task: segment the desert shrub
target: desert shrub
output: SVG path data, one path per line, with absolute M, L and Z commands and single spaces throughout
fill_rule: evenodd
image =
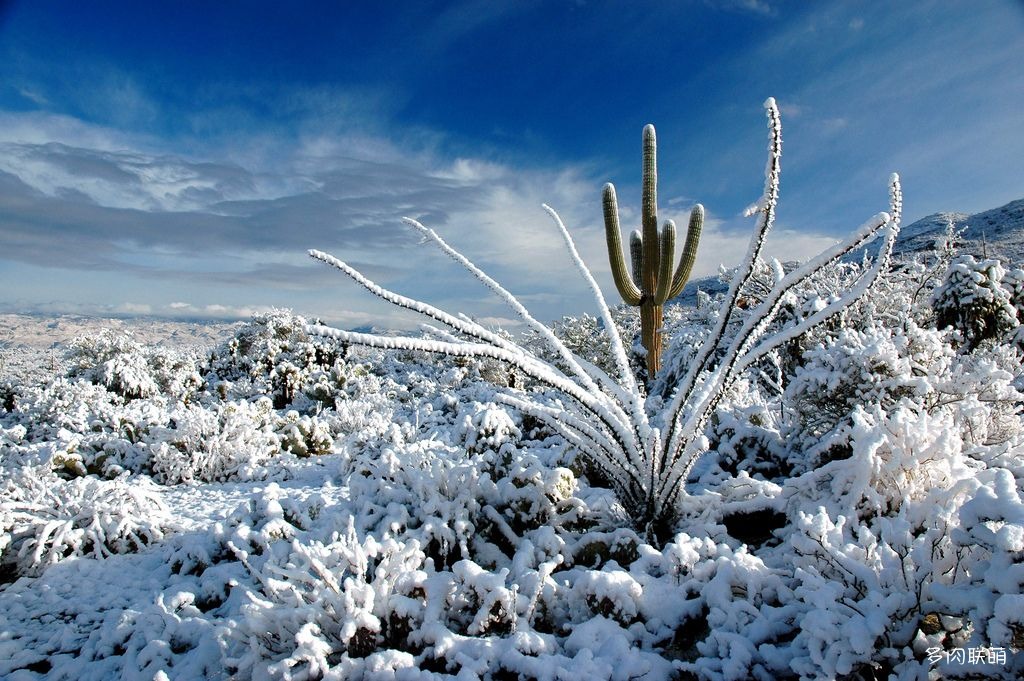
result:
M 983 342 L 1001 338 L 1014 330 L 1019 325 L 1017 309 L 1012 300 L 1020 295 L 1018 278 L 1015 272 L 1010 283 L 1010 291 L 1002 285 L 1006 271 L 998 260 L 989 259 L 978 262 L 972 255 L 962 255 L 954 259 L 946 273 L 942 284 L 933 292 L 932 301 L 936 316 L 936 324 L 939 329 L 950 327 L 962 333 L 964 350 L 971 351 Z
M 582 316 L 565 315 L 551 325 L 551 331 L 576 356 L 596 366 L 609 375 L 614 377 L 618 372 L 611 341 L 603 329 L 604 321 L 585 312 Z M 611 308 L 611 316 L 617 332 L 629 345 L 630 368 L 635 372 L 644 367 L 643 351 L 640 339 L 639 313 L 637 309 L 622 304 Z M 568 369 L 561 357 L 551 351 L 540 334 L 535 329 L 529 329 L 523 341 L 524 346 L 564 370 Z M 665 328 L 669 328 L 677 315 L 673 314 L 675 306 L 666 308 Z
M 150 465 L 154 479 L 164 484 L 174 484 L 182 482 L 206 482 L 250 479 L 266 475 L 265 465 L 280 449 L 279 439 L 274 432 L 274 421 L 269 399 L 265 398 L 252 402 L 229 402 L 217 404 L 209 408 L 193 405 L 183 405 L 175 411 L 168 427 L 153 430 L 149 436 Z
M 232 338 L 212 352 L 205 378 L 210 390 L 222 397 L 247 398 L 263 395 L 270 396 L 276 410 L 292 406 L 303 410 L 315 403 L 330 404 L 343 388 L 353 369 L 345 365 L 344 352 L 335 345 L 309 335 L 305 329 L 307 320 L 286 310 L 278 309 L 255 317 L 236 332 Z
M 150 429 L 166 425 L 169 417 L 165 399 L 160 397 L 127 401 L 100 385 L 60 378 L 41 385 L 23 387 L 15 409 L 5 415 L 3 420 L 24 431 L 17 442 L 9 442 L 7 452 L 22 461 L 32 461 L 36 465 L 46 465 L 63 477 L 77 477 L 93 473 L 113 479 L 126 471 L 145 472 L 148 459 L 142 441 Z
M 1015 308 L 1018 319 L 1021 320 L 1024 315 L 1024 269 L 1018 266 L 1013 269 L 1006 270 L 1001 282 L 1002 288 L 1007 292 L 1010 304 Z
M 279 439 L 281 449 L 302 457 L 327 454 L 332 451 L 334 438 L 327 420 L 315 416 L 301 415 L 296 411 L 289 409 L 275 426 L 275 431 Z
M 996 580 L 988 561 L 998 555 L 1006 570 L 1019 562 L 1014 540 L 995 546 L 1015 534 L 1024 507 L 1006 485 L 1008 471 L 993 470 L 979 476 L 951 412 L 930 413 L 902 404 L 888 411 L 876 406 L 855 411 L 850 458 L 829 463 L 786 483 L 795 524 L 789 539 L 796 554 L 796 597 L 807 609 L 794 645 L 806 651 L 794 659 L 793 668 L 804 676 L 851 674 L 862 664 L 909 675 L 928 648 L 1005 647 L 1008 629 L 963 626 L 966 621 L 983 622 L 990 618 L 1003 595 L 1018 587 Z M 1004 527 L 999 539 L 984 527 Z
M 68 372 L 69 378 L 81 378 L 97 384 L 126 399 L 150 398 L 160 394 L 179 399 L 185 399 L 198 388 L 201 382 L 196 366 L 196 358 L 192 353 L 141 345 L 128 332 L 120 333 L 105 329 L 95 336 L 85 336 L 74 339 L 69 345 L 67 360 L 70 365 Z
M 167 510 L 147 480 L 125 476 L 108 481 L 91 478 L 61 479 L 44 467 L 25 467 L 0 476 L 3 497 L 0 503 L 0 564 L 13 567 L 19 574 L 38 574 L 49 565 L 74 557 L 103 558 L 114 554 L 135 552 L 162 539 L 173 527 Z
M 835 336 L 804 352 L 782 398 L 792 431 L 803 449 L 811 451 L 844 446 L 854 410 L 876 404 L 890 410 L 902 399 L 908 399 L 922 406 L 937 401 L 936 381 L 949 373 L 954 353 L 941 332 L 917 327 L 910 321 L 907 329 L 876 326 L 843 329 Z

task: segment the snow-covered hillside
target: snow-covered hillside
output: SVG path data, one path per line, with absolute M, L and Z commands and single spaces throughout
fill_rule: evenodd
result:
M 128 333 L 138 342 L 145 345 L 157 345 L 170 348 L 211 349 L 226 339 L 240 324 L 211 322 L 195 323 L 156 318 L 96 318 L 77 315 L 62 315 L 54 317 L 19 314 L 0 314 L 0 381 L 31 381 L 47 376 L 61 375 L 66 371 L 65 354 L 69 343 L 76 338 L 94 335 L 104 330 Z
M 981 257 L 998 257 L 1008 262 L 1021 262 L 1024 258 L 1024 199 L 1020 199 L 997 208 L 970 215 L 962 213 L 935 213 L 905 227 L 896 247 L 896 252 L 909 253 L 929 251 L 934 247 L 936 240 L 942 238 L 950 221 L 956 230 L 961 232 L 958 245 L 959 251 Z
M 908 256 L 915 254 L 921 255 L 933 251 L 938 243 L 945 239 L 951 223 L 956 234 L 956 246 L 958 253 L 972 255 L 978 258 L 997 257 L 1008 263 L 1024 263 L 1024 199 L 1019 199 L 1001 207 L 970 215 L 965 213 L 941 212 L 924 217 L 902 228 L 893 249 L 895 254 Z M 673 302 L 677 304 L 694 305 L 699 291 L 712 294 L 723 293 L 729 285 L 718 277 L 704 277 L 689 282 L 680 295 Z M 795 267 L 796 263 L 787 263 L 786 268 Z

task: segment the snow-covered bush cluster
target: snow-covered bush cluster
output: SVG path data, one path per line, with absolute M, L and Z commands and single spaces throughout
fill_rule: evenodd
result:
M 161 539 L 172 526 L 170 516 L 150 482 L 119 478 L 109 481 L 88 477 L 65 481 L 49 471 L 26 467 L 5 476 L 2 481 L 4 500 L 0 509 L 0 563 L 5 569 L 27 574 L 37 574 L 48 566 L 68 558 L 86 556 L 101 558 L 115 554 L 135 552 Z
M 95 336 L 81 336 L 71 342 L 67 358 L 70 367 L 68 377 L 80 377 L 105 387 L 110 391 L 127 399 L 151 397 L 162 394 L 185 400 L 200 385 L 201 380 L 195 369 L 195 357 L 161 348 L 147 347 L 139 343 L 127 332 L 118 334 L 105 329 Z
M 755 247 L 725 292 L 666 309 L 666 367 L 648 386 L 635 382 L 637 319 L 622 308 L 562 321 L 549 330 L 521 311 L 533 331 L 521 340 L 391 293 L 346 270 L 366 288 L 449 326 L 409 338 L 332 332 L 281 310 L 258 317 L 210 354 L 175 355 L 108 335 L 74 345 L 68 377 L 12 387 L 0 402 L 0 677 L 16 679 L 735 679 L 1020 678 L 1024 673 L 1024 395 L 1021 335 L 1022 264 L 981 262 L 946 253 L 889 261 L 888 250 L 854 260 L 874 233 L 895 234 L 900 198 L 894 182 L 892 211 L 807 266 L 762 261 Z M 638 521 L 634 504 L 651 492 L 673 510 L 657 533 Z M 775 204 L 770 190 L 760 206 L 762 237 Z M 511 295 L 465 261 L 473 273 L 516 308 Z M 461 256 L 425 228 L 427 236 L 459 262 Z M 682 452 L 677 468 L 656 455 Z
M 979 262 L 972 255 L 966 254 L 956 258 L 949 268 L 941 285 L 933 294 L 933 304 L 937 318 L 937 325 L 941 328 L 952 327 L 961 333 L 964 346 L 972 350 L 985 340 L 999 339 L 1018 327 L 1024 315 L 1024 270 L 1018 268 L 1007 272 L 997 259 L 986 259 Z

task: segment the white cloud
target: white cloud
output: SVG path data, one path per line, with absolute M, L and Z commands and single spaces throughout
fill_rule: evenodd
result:
M 539 205 L 546 201 L 559 208 L 577 233 L 590 234 L 594 224 L 577 226 L 570 216 L 599 216 L 599 184 L 576 169 L 524 171 L 484 159 L 460 158 L 450 162 L 424 151 L 404 153 L 390 141 L 361 135 L 308 137 L 281 155 L 273 171 L 155 151 L 148 144 L 96 126 L 42 114 L 5 115 L 14 124 L 0 135 L 0 199 L 6 197 L 5 228 L 0 237 L 3 257 L 28 264 L 111 272 L 124 271 L 174 282 L 204 280 L 246 290 L 249 296 L 282 288 L 308 288 L 312 283 L 338 281 L 336 275 L 305 261 L 304 250 L 314 246 L 362 263 L 371 275 L 390 280 L 416 278 L 420 296 L 452 297 L 447 282 L 462 276 L 447 259 L 417 244 L 415 235 L 399 221 L 403 215 L 417 216 L 475 259 L 528 282 L 527 289 L 562 285 L 568 269 L 556 230 Z M 483 299 L 468 274 L 456 290 L 456 306 L 475 314 L 491 314 L 494 303 Z M 245 310 L 202 306 L 163 305 L 168 310 L 210 315 L 245 316 Z
M 152 313 L 152 306 L 148 304 L 140 303 L 125 302 L 115 308 L 115 312 L 123 314 L 136 315 L 148 315 Z

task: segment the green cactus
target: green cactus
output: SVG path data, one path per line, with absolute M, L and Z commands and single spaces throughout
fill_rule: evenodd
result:
M 638 230 L 631 233 L 630 244 L 632 274 L 627 273 L 621 242 L 618 206 L 614 186 L 608 182 L 603 188 L 603 204 L 607 243 L 612 273 L 617 289 L 626 304 L 641 307 L 641 341 L 647 353 L 646 362 L 648 377 L 652 379 L 660 368 L 662 341 L 663 304 L 669 299 L 679 294 L 688 280 L 694 263 L 704 219 L 704 208 L 698 203 L 691 211 L 686 241 L 677 267 L 673 275 L 672 262 L 674 257 L 676 228 L 673 221 L 666 220 L 659 233 L 657 213 L 657 181 L 655 128 L 649 124 L 643 130 L 642 209 L 642 233 Z

